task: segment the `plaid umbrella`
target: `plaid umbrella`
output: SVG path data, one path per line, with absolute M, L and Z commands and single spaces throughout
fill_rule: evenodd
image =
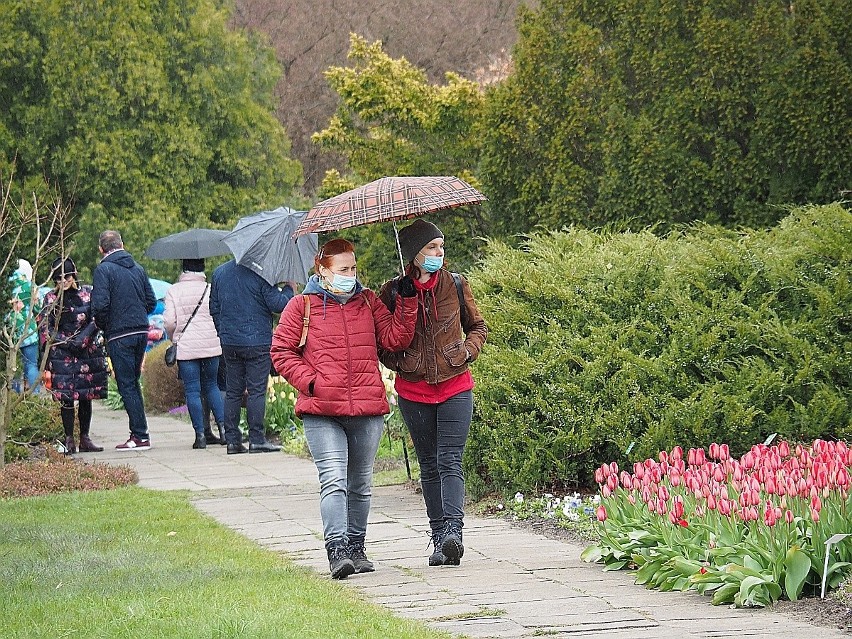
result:
M 295 231 L 294 238 L 309 232 L 317 233 L 362 225 L 368 223 L 409 219 L 426 213 L 473 204 L 479 204 L 486 200 L 485 196 L 465 181 L 453 176 L 423 176 L 419 177 L 384 177 L 321 202 L 311 209 Z

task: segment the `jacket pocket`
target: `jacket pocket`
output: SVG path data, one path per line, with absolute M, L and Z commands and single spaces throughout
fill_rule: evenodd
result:
M 402 353 L 397 353 L 397 359 L 398 371 L 406 373 L 414 373 L 420 368 L 422 360 L 422 354 L 420 351 L 412 350 L 407 350 Z
M 468 356 L 463 340 L 459 340 L 443 347 L 442 354 L 449 365 L 455 367 L 460 367 L 466 364 Z

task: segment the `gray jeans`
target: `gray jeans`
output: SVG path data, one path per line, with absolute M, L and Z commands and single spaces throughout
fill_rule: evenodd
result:
M 445 520 L 453 519 L 461 521 L 464 515 L 465 484 L 462 468 L 462 459 L 472 417 L 473 403 L 472 391 L 464 391 L 439 404 L 428 404 L 409 401 L 399 396 L 399 407 L 411 435 L 420 467 L 422 490 L 431 529 L 435 531 L 442 529 Z
M 374 460 L 382 434 L 384 420 L 383 416 L 337 417 L 304 414 L 302 418 L 306 439 L 318 471 L 320 486 L 320 507 L 326 548 L 341 543 L 364 543 L 370 507 Z

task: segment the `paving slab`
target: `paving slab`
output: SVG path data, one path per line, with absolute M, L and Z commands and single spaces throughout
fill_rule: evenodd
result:
M 828 639 L 849 639 L 849 634 L 829 628 L 816 627 L 771 610 L 740 610 L 710 605 L 709 598 L 691 593 L 661 593 L 635 584 L 629 572 L 605 572 L 578 559 L 583 547 L 512 526 L 504 520 L 467 516 L 465 522 L 465 554 L 459 567 L 428 567 L 429 531 L 421 496 L 406 486 L 374 487 L 367 543 L 367 551 L 377 572 L 351 576 L 340 583 L 399 616 L 422 621 L 434 628 L 461 637 L 514 639 L 546 636 L 550 638 L 653 639 L 712 639 L 730 637 L 741 639 L 797 639 L 810 635 Z M 127 415 L 95 404 L 91 436 L 106 450 L 81 457 L 90 461 L 127 465 L 137 470 L 140 486 L 154 490 L 189 490 L 193 505 L 200 511 L 273 552 L 280 553 L 298 565 L 327 577 L 328 565 L 323 544 L 316 469 L 311 460 L 280 453 L 226 455 L 225 446 L 212 445 L 203 450 L 192 450 L 193 432 L 188 420 L 166 415 L 148 415 L 152 446 L 150 451 L 116 451 L 113 447 L 127 438 Z

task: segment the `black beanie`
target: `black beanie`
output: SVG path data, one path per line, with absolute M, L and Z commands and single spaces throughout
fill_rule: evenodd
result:
M 197 258 L 193 259 L 182 259 L 182 270 L 186 272 L 204 272 L 205 268 L 205 260 L 202 258 Z
M 405 262 L 411 262 L 425 245 L 437 238 L 444 238 L 443 234 L 435 225 L 420 218 L 408 226 L 401 229 L 398 234 L 400 246 L 403 258 Z
M 76 266 L 72 259 L 69 257 L 64 259 L 60 258 L 56 258 L 51 265 L 51 279 L 55 282 L 62 280 L 65 276 L 70 274 L 75 276 L 74 279 L 76 280 L 77 271 Z

